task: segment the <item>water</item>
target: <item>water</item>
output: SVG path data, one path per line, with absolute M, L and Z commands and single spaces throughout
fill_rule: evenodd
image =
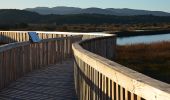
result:
M 117 44 L 120 45 L 132 44 L 145 43 L 159 42 L 162 41 L 170 41 L 170 33 L 168 34 L 164 34 L 156 35 L 152 35 L 138 36 L 126 37 L 122 37 L 117 39 Z

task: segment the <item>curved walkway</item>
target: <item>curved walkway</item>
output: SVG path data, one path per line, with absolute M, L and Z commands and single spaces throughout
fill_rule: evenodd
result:
M 52 65 L 48 67 L 43 68 L 39 70 L 34 71 L 17 80 L 17 81 L 13 83 L 6 88 L 1 91 L 0 92 L 0 100 L 74 100 L 78 99 L 76 97 L 74 85 L 73 68 L 73 60 L 71 60 L 63 62 L 63 64 Z

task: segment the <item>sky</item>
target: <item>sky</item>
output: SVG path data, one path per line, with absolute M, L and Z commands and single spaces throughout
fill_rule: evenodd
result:
M 75 7 L 86 8 L 91 7 L 108 8 L 124 8 L 139 9 L 148 10 L 159 11 L 163 11 L 170 12 L 170 0 L 0 0 L 0 9 L 22 9 L 26 8 L 41 7 L 51 7 L 62 6 Z

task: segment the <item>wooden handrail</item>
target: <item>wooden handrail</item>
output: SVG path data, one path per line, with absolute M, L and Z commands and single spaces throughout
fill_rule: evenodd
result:
M 60 62 L 65 59 L 71 56 L 72 53 L 71 48 L 71 43 L 76 42 L 72 46 L 73 51 L 75 60 L 74 75 L 75 73 L 75 87 L 78 96 L 80 100 L 145 100 L 143 99 L 150 100 L 170 100 L 170 85 L 166 83 L 159 81 L 137 72 L 119 64 L 113 61 L 116 53 L 116 37 L 115 35 L 100 33 L 80 33 L 58 32 L 37 32 L 40 38 L 45 39 L 38 43 L 32 44 L 29 42 L 22 42 L 28 40 L 27 31 L 0 31 L 0 36 L 7 36 L 4 38 L 0 38 L 0 39 L 5 41 L 9 43 L 14 42 L 20 42 L 22 43 L 14 43 L 0 46 L 0 88 L 2 88 L 9 84 L 12 81 L 25 74 L 26 73 L 44 66 Z M 74 35 L 82 35 L 84 40 L 78 42 L 82 38 Z M 61 39 L 57 38 L 55 37 L 60 37 Z M 54 39 L 47 39 L 52 38 Z
M 62 61 L 68 58 L 72 57 L 72 51 L 71 46 L 73 42 L 80 41 L 82 38 L 82 36 L 71 36 L 69 37 L 58 38 L 48 39 L 42 40 L 41 42 L 37 43 L 32 43 L 28 41 L 12 43 L 0 46 L 0 89 L 4 88 L 5 87 L 13 81 L 26 74 L 27 73 L 32 71 L 33 70 L 41 68 L 49 65 L 58 63 L 62 63 Z
M 55 38 L 64 37 L 72 36 L 77 35 L 82 35 L 83 37 L 83 39 L 92 38 L 98 36 L 109 36 L 112 34 L 104 34 L 100 32 L 88 33 L 84 33 L 68 32 L 48 32 L 40 31 L 36 31 L 36 32 L 41 39 Z M 30 31 L 0 31 L 0 41 L 5 42 L 3 43 L 7 43 L 18 42 L 29 41 L 29 37 L 28 32 Z
M 166 83 L 159 81 L 142 74 L 114 62 L 108 59 L 114 59 L 108 55 L 107 54 L 107 53 L 112 55 L 114 52 L 115 47 L 116 43 L 114 42 L 116 37 L 112 36 L 114 37 L 103 37 L 92 39 L 86 40 L 76 43 L 75 42 L 72 46 L 74 52 L 75 60 L 75 84 L 77 93 L 80 100 L 134 100 L 145 100 L 143 99 L 150 100 L 170 100 L 170 85 Z M 112 43 L 109 42 L 112 41 Z M 110 45 L 107 44 L 109 43 Z M 109 50 L 106 49 L 111 49 Z

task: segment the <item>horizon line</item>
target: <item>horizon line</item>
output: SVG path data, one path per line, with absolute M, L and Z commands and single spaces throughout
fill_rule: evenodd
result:
M 113 7 L 104 8 L 106 7 L 83 7 L 69 6 L 55 6 L 51 7 L 45 6 L 36 6 L 34 7 L 20 8 L 0 8 L 0 10 L 6 9 L 10 9 L 23 10 L 30 8 L 44 8 L 42 7 L 46 8 L 50 8 L 61 7 L 69 7 L 78 8 L 82 9 L 93 8 L 106 9 L 111 8 Z M 125 8 L 127 7 L 123 8 L 124 7 L 120 8 L 112 8 L 115 9 L 125 9 L 138 10 L 152 11 L 159 11 L 163 12 L 170 13 L 170 11 L 158 10 L 152 10 L 146 9 L 132 8 Z

